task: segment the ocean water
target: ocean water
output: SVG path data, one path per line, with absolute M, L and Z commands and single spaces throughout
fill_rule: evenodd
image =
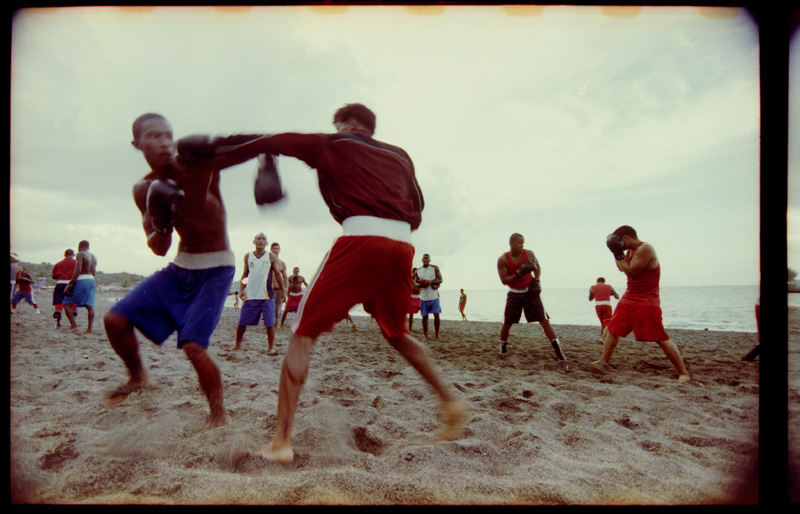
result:
M 701 287 L 662 287 L 660 291 L 662 311 L 665 328 L 721 331 L 756 332 L 755 305 L 759 297 L 759 286 L 705 286 Z M 600 326 L 593 303 L 588 300 L 589 285 L 583 288 L 543 289 L 541 298 L 553 324 Z M 468 297 L 465 313 L 469 320 L 502 322 L 507 289 L 465 291 Z M 461 316 L 458 310 L 459 290 L 440 290 L 440 301 L 443 312 L 440 318 L 450 320 L 460 320 Z M 351 309 L 351 315 L 366 315 L 360 305 Z M 616 306 L 616 300 L 612 297 L 612 307 Z
M 697 287 L 662 287 L 660 291 L 662 311 L 665 328 L 720 331 L 757 332 L 755 305 L 759 297 L 759 286 L 701 286 Z M 553 324 L 599 326 L 593 302 L 588 301 L 589 284 L 584 288 L 574 288 L 550 289 L 545 286 L 542 292 L 542 300 Z M 507 290 L 497 288 L 489 290 L 465 290 L 468 297 L 465 313 L 470 321 L 502 322 Z M 440 318 L 448 320 L 460 320 L 461 316 L 458 310 L 459 290 L 440 290 L 440 301 L 443 312 Z M 360 304 L 351 309 L 352 316 L 367 316 Z M 229 297 L 228 307 L 233 305 L 233 300 Z M 796 301 L 800 307 L 800 292 Z M 616 300 L 612 298 L 612 307 L 616 306 Z

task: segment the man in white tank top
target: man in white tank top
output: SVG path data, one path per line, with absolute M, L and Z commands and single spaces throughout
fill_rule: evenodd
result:
M 246 253 L 244 260 L 244 267 L 238 293 L 243 301 L 240 311 L 239 323 L 237 327 L 235 343 L 231 350 L 239 350 L 247 326 L 257 326 L 262 318 L 266 330 L 268 342 L 268 355 L 278 355 L 274 350 L 275 328 L 276 322 L 274 292 L 272 288 L 272 280 L 273 274 L 280 274 L 276 257 L 273 253 L 266 251 L 267 243 L 267 238 L 265 234 L 259 232 L 254 239 L 255 251 Z M 281 292 L 284 293 L 284 285 L 282 280 L 274 280 Z
M 415 281 L 420 290 L 420 311 L 422 318 L 423 333 L 425 338 L 428 339 L 428 315 L 433 313 L 434 319 L 434 337 L 437 341 L 439 337 L 440 319 L 441 309 L 438 289 L 442 282 L 442 276 L 437 266 L 430 264 L 430 258 L 429 254 L 424 254 L 422 258 L 423 266 L 415 269 Z

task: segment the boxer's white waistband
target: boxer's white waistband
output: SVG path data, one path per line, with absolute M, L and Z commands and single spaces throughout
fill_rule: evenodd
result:
M 406 243 L 411 243 L 411 228 L 409 223 L 397 220 L 393 220 L 370 216 L 352 216 L 345 219 L 342 223 L 343 236 L 379 236 Z
M 611 302 L 609 301 L 596 301 L 596 305 L 611 305 Z
M 71 281 L 69 280 L 57 280 L 56 284 L 67 284 Z
M 232 250 L 223 250 L 223 251 L 199 253 L 178 252 L 173 262 L 176 265 L 186 269 L 205 269 L 223 266 L 235 266 L 235 256 Z
M 76 280 L 86 280 L 90 279 L 93 280 L 95 279 L 94 275 L 90 274 L 82 274 L 78 276 Z
M 509 288 L 509 291 L 515 293 L 524 293 L 528 292 L 529 288 L 525 287 L 527 288 L 519 289 L 517 289 Z

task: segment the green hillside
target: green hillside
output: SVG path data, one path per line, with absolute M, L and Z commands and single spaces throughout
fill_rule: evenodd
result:
M 101 271 L 97 271 L 95 277 L 97 285 L 118 285 L 124 288 L 130 287 L 141 281 L 144 277 L 141 275 L 124 272 L 118 273 L 105 273 Z M 44 262 L 37 264 L 25 262 L 19 262 L 30 274 L 36 282 L 50 286 L 54 285 L 56 281 L 50 277 L 54 264 Z

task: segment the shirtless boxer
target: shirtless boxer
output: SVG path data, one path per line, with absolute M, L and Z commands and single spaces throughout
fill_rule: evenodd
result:
M 292 275 L 288 277 L 288 298 L 284 312 L 281 319 L 281 327 L 283 327 L 285 321 L 288 313 L 296 313 L 303 295 L 303 286 L 307 287 L 308 285 L 304 277 L 299 274 L 299 268 L 294 266 Z
M 88 317 L 86 334 L 92 333 L 94 317 L 94 308 L 96 288 L 95 278 L 97 259 L 89 250 L 90 243 L 84 240 L 79 243 L 78 251 L 75 261 L 75 267 L 72 278 L 65 288 L 62 303 L 67 307 L 64 311 L 70 324 L 69 331 L 77 331 L 78 327 L 76 323 L 73 307 L 86 307 Z
M 105 402 L 112 404 L 123 401 L 129 393 L 144 389 L 149 383 L 139 353 L 139 344 L 134 332 L 134 327 L 154 343 L 160 345 L 174 332 L 178 333 L 177 346 L 182 349 L 196 370 L 201 388 L 207 398 L 210 410 L 205 430 L 229 424 L 229 417 L 225 411 L 220 371 L 208 353 L 209 339 L 218 322 L 235 273 L 235 259 L 229 245 L 226 223 L 226 213 L 220 191 L 220 170 L 244 162 L 247 158 L 237 161 L 225 156 L 199 161 L 177 158 L 171 125 L 162 115 L 144 114 L 133 123 L 133 146 L 141 151 L 151 170 L 133 189 L 134 200 L 142 215 L 142 224 L 149 248 L 157 255 L 165 256 L 172 244 L 173 231 L 180 236 L 177 255 L 172 263 L 143 281 L 111 309 L 104 319 L 105 329 L 112 347 L 125 363 L 130 378 L 128 382 L 110 394 Z M 235 141 L 248 138 L 240 135 Z

